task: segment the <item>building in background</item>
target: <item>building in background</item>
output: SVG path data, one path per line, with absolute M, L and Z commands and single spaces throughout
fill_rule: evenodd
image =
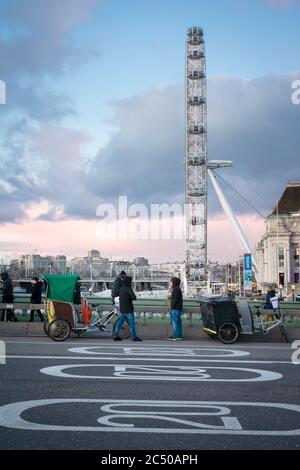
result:
M 138 257 L 133 260 L 134 265 L 139 266 L 149 266 L 149 262 L 147 258 L 143 257 Z
M 259 285 L 264 288 L 268 283 L 274 283 L 280 286 L 285 286 L 286 290 L 290 286 L 295 285 L 296 290 L 300 291 L 300 265 L 299 261 L 300 255 L 300 182 L 288 184 L 274 209 L 271 214 L 267 217 L 265 222 L 266 230 L 257 247 L 257 251 L 259 267 Z
M 18 259 L 12 259 L 9 267 L 10 273 L 16 277 L 23 278 L 31 277 L 35 275 L 39 276 L 45 273 L 62 274 L 66 274 L 67 264 L 66 255 L 48 256 L 42 256 L 38 254 L 27 254 L 22 256 Z
M 66 274 L 67 260 L 65 255 L 59 255 L 55 256 L 52 262 L 53 264 L 54 272 L 56 272 L 59 274 Z
M 68 267 L 70 272 L 77 273 L 84 277 L 92 278 L 101 277 L 105 277 L 109 275 L 110 269 L 110 260 L 107 258 L 101 256 L 100 251 L 93 249 L 88 252 L 88 256 L 75 257 L 70 260 Z
M 88 258 L 95 259 L 99 259 L 101 258 L 100 251 L 95 249 L 94 249 L 88 252 Z

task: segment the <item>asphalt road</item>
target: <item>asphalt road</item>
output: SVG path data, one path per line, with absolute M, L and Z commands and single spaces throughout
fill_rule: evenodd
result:
M 300 449 L 300 366 L 290 362 L 293 351 L 290 344 L 242 342 L 228 346 L 216 341 L 185 341 L 181 342 L 150 340 L 135 344 L 130 339 L 118 344 L 109 339 L 71 338 L 63 343 L 56 343 L 47 338 L 5 338 L 6 364 L 0 365 L 0 449 L 118 449 L 169 450 L 234 449 Z

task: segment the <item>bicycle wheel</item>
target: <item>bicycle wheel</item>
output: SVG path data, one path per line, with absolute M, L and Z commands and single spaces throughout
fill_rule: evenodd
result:
M 218 337 L 222 342 L 226 344 L 230 344 L 236 341 L 238 337 L 239 333 L 238 329 L 236 325 L 232 323 L 223 323 L 219 328 L 218 333 Z
M 48 319 L 46 320 L 45 321 L 43 325 L 44 332 L 48 337 L 49 335 L 49 323 Z
M 121 329 L 120 328 L 119 336 L 123 339 L 127 339 L 130 335 L 130 326 L 128 320 L 125 320 Z M 115 333 L 117 322 L 120 320 L 118 319 L 113 323 L 112 335 L 115 336 Z
M 48 331 L 49 333 L 50 338 L 57 342 L 66 340 L 69 336 L 71 332 L 71 327 L 69 323 L 65 320 L 60 318 L 52 321 L 49 325 Z

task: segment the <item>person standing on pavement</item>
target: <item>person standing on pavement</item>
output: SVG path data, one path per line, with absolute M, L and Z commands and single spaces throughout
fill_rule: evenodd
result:
M 143 340 L 136 335 L 135 324 L 135 317 L 134 312 L 133 301 L 136 300 L 136 296 L 132 288 L 132 277 L 126 275 L 123 280 L 122 285 L 119 290 L 120 313 L 120 317 L 116 327 L 114 341 L 121 341 L 119 334 L 124 322 L 127 321 L 129 322 L 132 338 L 133 341 L 141 341 Z
M 172 325 L 171 310 L 172 298 L 172 294 L 173 284 L 171 278 L 168 285 L 168 291 L 166 301 L 165 303 L 168 314 L 169 312 L 170 318 L 170 322 Z
M 182 333 L 182 318 L 183 300 L 182 291 L 180 287 L 180 283 L 181 283 L 180 279 L 176 277 L 172 277 L 171 282 L 172 280 L 172 285 L 171 308 L 171 317 L 173 329 L 172 335 L 167 339 L 172 340 L 183 340 Z
M 31 300 L 31 304 L 41 304 L 42 302 L 42 281 L 41 283 L 38 277 L 33 277 L 31 281 L 32 287 Z M 44 318 L 41 312 L 42 311 L 38 309 L 34 310 L 33 308 L 30 313 L 30 322 L 34 322 L 34 315 L 35 311 L 36 311 L 39 317 L 41 322 L 44 322 Z
M 4 272 L 2 273 L 1 274 L 1 278 L 3 282 L 2 293 L 2 303 L 13 303 L 14 301 L 13 290 L 13 286 L 12 281 L 8 273 L 9 272 Z M 19 320 L 15 317 L 14 311 L 10 309 L 6 309 L 7 314 L 6 321 L 13 321 L 15 322 Z M 5 317 L 5 310 L 2 310 L 1 321 L 4 321 Z

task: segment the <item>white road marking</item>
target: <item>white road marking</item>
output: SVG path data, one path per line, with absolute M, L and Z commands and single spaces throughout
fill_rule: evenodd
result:
M 108 364 L 74 364 L 72 365 L 61 365 L 42 368 L 40 372 L 47 375 L 65 378 L 88 379 L 145 380 L 156 381 L 177 381 L 200 382 L 206 381 L 211 382 L 250 382 L 273 381 L 283 378 L 281 373 L 257 369 L 224 367 L 214 367 L 210 366 L 205 368 L 177 366 L 155 366 L 153 365 L 143 366 Z M 84 368 L 90 367 L 111 368 L 110 375 L 86 375 L 72 374 L 64 372 L 65 369 Z M 214 378 L 205 372 L 215 370 L 241 372 L 256 376 L 248 378 Z
M 206 363 L 210 362 L 214 363 L 253 364 L 286 364 L 295 365 L 290 361 L 279 361 L 257 360 L 243 360 L 235 359 L 237 360 L 217 359 L 190 359 L 179 357 L 181 358 L 157 358 L 153 359 L 152 357 L 130 357 L 126 356 L 120 357 L 101 357 L 73 356 L 69 355 L 67 356 L 63 356 L 33 355 L 6 355 L 6 359 L 35 359 L 42 360 L 46 359 L 57 360 L 84 360 L 103 361 L 110 360 L 117 361 L 115 360 L 138 361 L 144 361 L 167 362 L 171 362 Z
M 247 416 L 242 412 L 251 407 L 251 422 L 260 427 L 264 422 L 268 426 L 274 423 L 272 411 L 276 410 L 277 415 L 279 410 L 299 414 L 300 406 L 295 404 L 252 402 L 237 402 L 175 401 L 88 399 L 63 398 L 56 399 L 33 400 L 8 404 L 0 407 L 0 425 L 9 428 L 24 430 L 92 432 L 109 432 L 175 434 L 211 434 L 265 436 L 300 436 L 300 428 L 290 429 L 253 429 L 253 424 L 247 430 Z M 26 411 L 39 407 L 56 405 L 55 411 L 59 420 L 63 415 L 56 410 L 59 404 L 63 405 L 70 404 L 76 404 L 76 409 L 80 410 L 80 404 L 95 404 L 97 412 L 102 415 L 94 420 L 97 425 L 89 426 L 60 425 L 37 423 L 23 419 L 21 415 Z M 136 427 L 136 421 L 141 420 L 154 421 L 154 427 Z M 165 422 L 176 425 L 176 427 L 162 427 Z M 214 417 L 214 424 L 207 423 L 210 417 Z M 220 419 L 221 425 L 215 425 L 216 417 Z M 243 428 L 239 419 L 240 413 L 243 420 Z M 206 422 L 200 422 L 204 415 Z M 80 419 L 80 412 L 75 419 Z M 284 421 L 291 423 L 290 419 Z M 159 428 L 157 422 L 161 423 Z M 119 419 L 121 423 L 115 421 Z
M 61 346 L 78 345 L 79 341 L 81 345 L 85 345 L 89 346 L 94 345 L 99 346 L 99 341 L 103 340 L 101 337 L 98 342 L 86 341 L 82 338 L 76 341 L 69 341 L 66 343 L 58 343 L 51 340 L 45 337 L 45 341 L 26 341 L 6 340 L 5 337 L 2 337 L 5 342 L 9 344 L 31 344 L 35 345 L 37 344 L 44 345 Z M 260 346 L 256 342 L 255 345 L 251 345 L 247 344 L 243 345 L 239 345 L 235 344 L 230 346 L 236 349 L 242 348 L 253 349 L 267 349 L 290 350 L 290 346 L 280 346 L 282 345 L 275 346 L 271 344 L 267 346 Z M 143 348 L 151 348 L 155 347 L 155 343 L 159 343 L 165 339 L 150 340 L 150 339 L 146 341 L 152 344 L 143 346 Z M 112 349 L 117 349 L 115 348 L 123 349 L 124 345 L 113 344 L 111 345 L 102 345 L 101 348 Z M 206 342 L 213 343 L 210 340 L 196 339 L 189 339 L 187 343 L 198 343 Z M 222 344 L 218 345 L 217 342 L 212 344 L 214 348 L 222 348 Z M 168 348 L 168 346 L 159 345 L 160 348 Z M 194 347 L 201 350 L 202 346 L 197 346 Z M 129 344 L 130 340 L 128 340 L 129 342 L 124 344 Z M 205 350 L 208 347 L 203 347 Z
M 236 357 L 247 356 L 251 354 L 246 351 L 238 351 L 230 349 L 216 348 L 165 348 L 155 347 L 151 348 L 135 347 L 124 347 L 123 350 L 124 353 L 130 355 L 138 355 L 165 356 L 169 356 L 182 357 L 183 355 L 187 355 L 197 357 Z M 102 354 L 118 355 L 120 352 L 112 353 L 105 353 L 101 346 L 93 346 L 89 347 L 82 347 L 72 348 L 68 349 L 69 352 L 74 353 L 92 355 L 104 355 Z M 215 353 L 210 355 L 209 352 Z M 99 352 L 94 350 L 100 350 Z

